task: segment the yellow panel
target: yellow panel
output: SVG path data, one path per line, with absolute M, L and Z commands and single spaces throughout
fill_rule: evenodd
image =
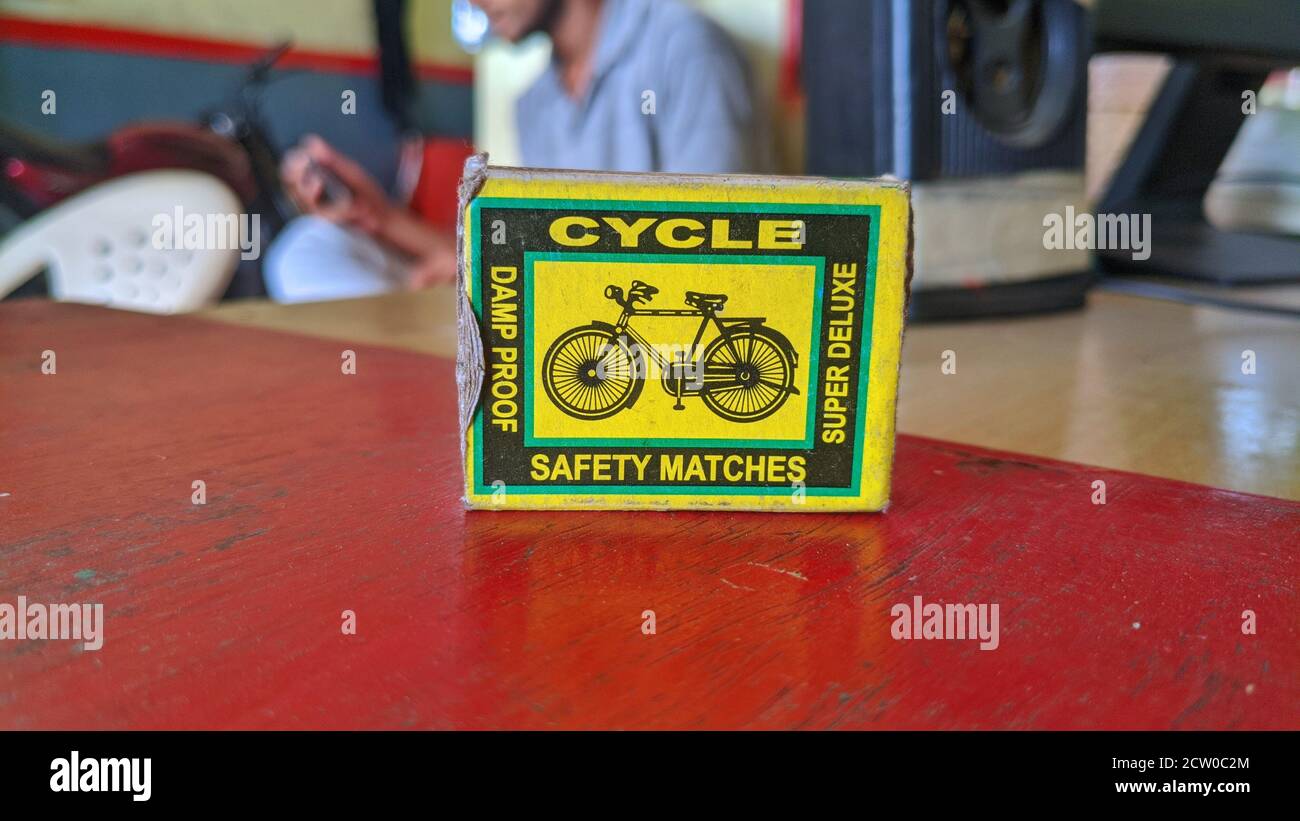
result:
M 787 511 L 882 509 L 888 501 L 900 348 L 908 266 L 910 208 L 905 184 L 754 177 L 692 177 L 523 171 L 494 168 L 475 199 L 465 206 L 466 292 L 481 317 L 485 375 L 475 420 L 466 431 L 466 502 L 472 507 L 504 509 L 714 508 Z M 737 323 L 724 332 L 684 302 L 687 289 L 727 295 L 720 317 Z M 607 285 L 629 290 L 634 279 L 660 289 L 628 318 L 603 292 Z M 677 352 L 696 364 L 695 394 L 662 377 Z M 690 345 L 701 322 L 707 327 L 698 347 Z M 646 309 L 680 312 L 652 318 Z

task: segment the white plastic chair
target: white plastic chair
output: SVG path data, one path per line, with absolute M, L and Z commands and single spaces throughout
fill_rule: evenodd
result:
M 5 296 L 45 267 L 52 297 L 56 300 L 97 304 L 150 313 L 189 312 L 216 301 L 225 290 L 239 261 L 241 229 L 230 235 L 204 232 L 203 248 L 170 248 L 173 232 L 163 229 L 180 216 L 199 215 L 207 223 L 210 217 L 233 214 L 235 226 L 243 226 L 242 205 L 230 188 L 213 176 L 196 171 L 166 170 L 137 173 L 101 183 L 52 207 L 19 226 L 0 243 L 0 296 Z M 179 232 L 184 236 L 184 218 Z

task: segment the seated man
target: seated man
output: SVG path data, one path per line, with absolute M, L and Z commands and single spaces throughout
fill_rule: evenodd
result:
M 518 132 L 524 163 L 528 166 L 620 171 L 727 172 L 767 170 L 766 122 L 758 109 L 744 58 L 718 26 L 675 0 L 475 0 L 487 13 L 493 33 L 512 43 L 543 31 L 553 44 L 551 64 L 517 103 Z M 309 136 L 285 157 L 281 171 L 287 189 L 307 216 L 294 221 L 267 252 L 267 288 L 277 301 L 304 301 L 353 297 L 455 280 L 456 255 L 453 238 L 432 228 L 403 206 L 391 201 L 359 165 L 335 151 L 320 137 Z M 345 196 L 326 196 L 327 178 L 332 176 L 347 189 Z

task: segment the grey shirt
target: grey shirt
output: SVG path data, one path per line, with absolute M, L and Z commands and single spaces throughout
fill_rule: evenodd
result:
M 767 124 L 759 114 L 745 60 L 729 37 L 712 21 L 673 0 L 606 0 L 602 13 L 590 83 L 583 98 L 575 100 L 566 93 L 554 62 L 517 102 L 517 129 L 523 161 L 526 166 L 616 171 L 727 172 L 768 170 Z

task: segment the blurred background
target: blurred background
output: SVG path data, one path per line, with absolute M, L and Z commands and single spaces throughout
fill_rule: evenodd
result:
M 912 2 L 824 0 L 683 0 L 716 23 L 743 54 L 763 131 L 755 133 L 768 160 L 761 167 L 720 169 L 842 176 L 895 174 L 916 183 L 918 222 L 915 319 L 963 317 L 1078 307 L 1100 272 L 1155 275 L 1138 285 L 1165 297 L 1236 300 L 1295 308 L 1290 293 L 1267 289 L 1225 295 L 1217 286 L 1295 281 L 1300 243 L 1272 238 L 1227 244 L 1204 230 L 1200 197 L 1245 117 L 1232 113 L 1249 94 L 1253 105 L 1300 106 L 1300 77 L 1285 69 L 1300 41 L 1297 6 L 1287 2 L 1004 0 L 919 0 Z M 519 99 L 552 62 L 551 39 L 541 32 L 509 43 L 491 34 L 487 15 L 469 0 L 283 0 L 274 4 L 247 0 L 0 0 L 0 231 L 10 235 L 21 224 L 99 182 L 154 168 L 194 168 L 220 176 L 250 210 L 261 214 L 259 243 L 266 248 L 303 208 L 281 188 L 283 157 L 306 135 L 315 134 L 366 172 L 395 201 L 444 234 L 455 228 L 455 180 L 468 153 L 486 150 L 495 164 L 521 164 Z M 1156 258 L 1134 266 L 1129 248 L 1096 260 L 1089 249 L 1043 249 L 1041 214 L 1070 209 L 1156 213 L 1155 231 L 1184 249 L 1156 248 Z M 48 267 L 15 253 L 11 236 L 0 286 L 14 297 L 49 294 Z M 258 252 L 202 301 L 266 296 L 265 255 Z M 147 301 L 71 284 L 54 290 L 69 298 L 150 309 Z M 1262 150 L 1280 157 L 1297 154 L 1300 138 L 1293 111 Z M 271 296 L 293 302 L 372 292 L 276 289 Z M 1225 85 L 1228 108 L 1206 109 L 1207 83 Z M 1285 233 L 1291 216 L 1245 229 L 1260 233 Z M 446 264 L 426 275 L 399 284 L 410 287 L 446 279 Z M 420 262 L 421 247 L 400 249 L 398 266 Z M 1168 134 L 1186 132 L 1189 121 L 1202 133 L 1180 143 Z M 327 172 L 324 179 L 346 196 L 349 187 Z M 1295 172 L 1272 163 L 1281 180 Z M 1184 280 L 1159 292 L 1169 275 Z M 1285 206 L 1296 208 L 1293 182 Z
M 1296 723 L 1296 519 L 1300 498 L 1300 78 L 1299 0 L 0 0 L 0 593 L 96 597 L 112 614 L 106 656 L 33 641 L 0 662 L 0 725 L 17 727 L 392 726 L 627 726 L 1270 727 Z M 913 194 L 914 271 L 899 367 L 895 506 L 885 513 L 747 520 L 731 514 L 463 514 L 453 364 L 474 347 L 456 281 L 457 187 L 466 158 L 482 150 L 497 164 L 614 170 L 906 178 Z M 936 601 L 1006 601 L 1007 653 L 906 649 L 872 627 L 903 590 Z M 650 640 L 631 616 L 661 606 L 663 634 Z M 361 636 L 333 633 L 333 614 L 344 606 Z

